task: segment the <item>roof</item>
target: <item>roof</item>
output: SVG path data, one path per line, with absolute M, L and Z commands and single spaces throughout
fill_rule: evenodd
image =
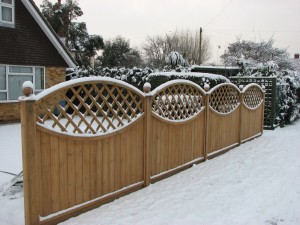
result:
M 43 16 L 40 11 L 39 9 L 32 0 L 21 0 L 24 5 L 37 23 L 43 31 L 53 45 L 68 65 L 68 66 L 73 68 L 77 66 L 77 64 L 71 54 L 62 42 L 56 33 L 51 26 Z

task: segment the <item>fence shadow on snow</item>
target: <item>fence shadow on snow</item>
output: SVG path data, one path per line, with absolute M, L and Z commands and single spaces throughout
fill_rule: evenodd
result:
M 146 85 L 143 92 L 126 83 L 107 78 L 81 78 L 60 84 L 46 90 L 38 95 L 20 98 L 21 112 L 24 182 L 25 220 L 27 224 L 55 224 L 136 190 L 143 188 L 151 183 L 222 153 L 248 140 L 261 135 L 263 131 L 264 92 L 257 84 L 250 84 L 240 91 L 235 85 L 228 83 L 219 85 L 210 90 L 204 90 L 194 83 L 184 80 L 171 81 L 162 85 L 150 92 L 150 87 Z

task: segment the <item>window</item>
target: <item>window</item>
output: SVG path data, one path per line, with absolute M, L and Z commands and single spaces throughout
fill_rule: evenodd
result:
M 25 81 L 31 81 L 34 85 L 35 94 L 39 93 L 45 89 L 45 67 L 16 66 L 0 65 L 0 102 L 11 101 L 18 100 L 19 96 L 22 96 L 22 86 Z
M 14 1 L 16 0 L 0 0 L 0 26 L 4 26 L 13 27 L 14 25 Z

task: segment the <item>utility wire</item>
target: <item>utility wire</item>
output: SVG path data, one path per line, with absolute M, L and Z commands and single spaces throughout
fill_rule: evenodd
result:
M 211 22 L 213 22 L 216 18 L 220 16 L 223 11 L 230 5 L 233 0 L 230 0 L 221 10 L 218 14 L 211 19 L 204 27 L 208 26 Z

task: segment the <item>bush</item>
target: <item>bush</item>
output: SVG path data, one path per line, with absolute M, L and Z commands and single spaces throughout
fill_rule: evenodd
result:
M 153 90 L 154 89 L 160 85 L 168 81 L 179 79 L 182 79 L 191 81 L 197 84 L 201 87 L 204 88 L 205 83 L 209 84 L 210 88 L 212 88 L 217 85 L 221 83 L 231 82 L 225 77 L 220 75 L 219 75 L 204 73 L 184 72 L 155 72 L 157 73 L 153 73 L 148 76 L 148 81 L 151 85 L 151 89 Z

